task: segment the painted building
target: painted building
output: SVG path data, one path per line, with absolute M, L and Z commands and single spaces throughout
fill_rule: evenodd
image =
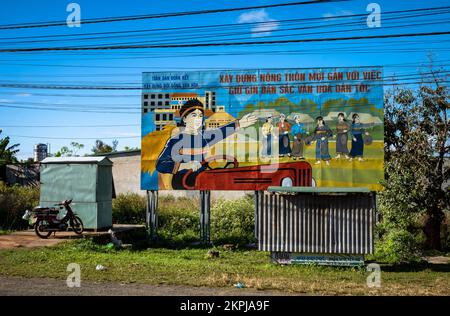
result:
M 226 125 L 231 122 L 236 120 L 233 116 L 221 109 L 219 112 L 219 110 L 205 120 L 206 128 L 217 128 Z
M 162 130 L 165 125 L 177 125 L 180 119 L 178 113 L 184 103 L 189 100 L 197 99 L 205 105 L 205 116 L 212 116 L 216 111 L 223 113 L 218 116 L 211 122 L 212 126 L 221 126 L 223 121 L 229 122 L 234 119 L 231 115 L 222 114 L 225 112 L 225 106 L 216 104 L 216 93 L 212 91 L 206 91 L 205 96 L 201 96 L 196 93 L 192 93 L 188 92 L 184 93 L 146 93 L 142 94 L 142 110 L 143 114 L 151 113 L 154 117 L 154 121 L 156 130 Z

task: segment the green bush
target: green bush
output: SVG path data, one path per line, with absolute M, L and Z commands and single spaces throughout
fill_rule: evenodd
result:
M 211 212 L 211 239 L 217 243 L 248 243 L 254 241 L 254 212 L 253 199 L 248 197 L 236 200 L 219 200 L 212 203 Z M 187 242 L 198 241 L 200 233 L 199 210 L 200 204 L 198 199 L 181 197 L 177 198 L 170 196 L 160 196 L 158 203 L 158 235 L 160 239 L 175 242 Z M 128 194 L 119 194 L 113 202 L 113 219 L 115 223 L 128 224 L 145 224 L 145 216 L 146 210 L 144 197 L 137 194 L 130 193 Z
M 145 224 L 146 204 L 145 197 L 135 193 L 129 193 L 125 194 L 119 194 L 112 202 L 112 213 L 113 223 L 128 224 Z
M 211 236 L 212 240 L 218 243 L 233 242 L 233 243 L 244 244 L 255 242 L 254 233 L 254 203 L 252 197 L 247 196 L 247 197 L 235 200 L 218 200 L 213 206 L 211 210 Z
M 175 242 L 190 242 L 198 240 L 200 232 L 199 227 L 200 222 L 199 219 L 199 199 L 183 198 L 175 198 L 171 196 L 159 197 L 158 208 L 158 234 L 161 239 L 168 240 Z
M 375 258 L 382 261 L 393 264 L 398 264 L 420 262 L 422 261 L 421 256 L 421 250 L 420 246 L 423 242 L 424 236 L 422 235 L 413 234 L 405 230 L 390 230 L 383 237 L 383 239 L 377 242 L 376 247 Z
M 31 209 L 39 204 L 39 187 L 23 186 L 16 185 L 12 186 L 8 186 L 1 182 L 0 183 L 0 230 L 18 230 L 28 228 L 28 222 L 22 219 L 25 210 Z

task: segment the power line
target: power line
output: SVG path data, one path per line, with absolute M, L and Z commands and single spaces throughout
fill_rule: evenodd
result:
M 17 39 L 28 39 L 62 37 L 87 36 L 94 35 L 119 34 L 130 33 L 152 32 L 167 31 L 193 30 L 198 32 L 198 29 L 221 28 L 232 28 L 259 25 L 271 24 L 274 21 L 263 21 L 261 22 L 253 22 L 235 23 L 221 24 L 205 25 L 193 26 L 189 25 L 178 27 L 147 29 L 132 30 L 99 32 L 83 33 L 59 34 L 47 35 L 25 36 L 18 37 L 0 38 L 0 40 Z M 324 21 L 337 20 L 358 17 L 363 17 L 367 16 L 367 13 L 360 14 L 338 15 L 330 17 L 313 17 L 307 18 L 287 19 L 277 20 L 276 23 L 292 23 L 305 22 L 312 23 L 310 22 L 319 23 Z M 440 7 L 422 8 L 405 10 L 389 11 L 383 12 L 383 16 L 394 14 L 401 14 L 428 11 L 436 11 L 448 9 L 450 8 L 450 6 L 442 6 Z M 421 15 L 427 15 L 425 12 Z M 415 15 L 410 17 L 415 17 Z
M 432 36 L 449 35 L 450 31 L 441 31 L 437 32 L 413 33 L 389 34 L 362 36 L 341 37 L 325 38 L 294 39 L 288 40 L 260 41 L 232 42 L 210 43 L 175 44 L 139 45 L 119 45 L 95 47 L 46 47 L 24 48 L 20 48 L 0 49 L 0 53 L 11 52 L 25 52 L 48 51 L 65 51 L 94 50 L 104 50 L 137 49 L 173 48 L 200 47 L 232 46 L 259 45 L 267 45 L 280 44 L 299 43 L 322 42 L 337 41 L 360 40 L 382 39 L 387 38 L 420 37 L 425 36 Z
M 425 75 L 433 74 L 433 72 L 409 72 L 403 73 L 395 73 L 388 75 L 384 75 L 385 78 L 393 76 L 398 79 L 399 78 L 414 77 L 418 79 Z M 199 89 L 222 88 L 228 88 L 233 86 L 231 85 L 205 85 L 203 86 L 198 86 Z M 69 82 L 62 84 L 68 86 L 82 83 L 87 84 L 107 84 L 112 82 L 105 83 L 97 81 L 91 82 L 83 81 L 81 82 Z M 140 84 L 141 80 L 134 82 L 114 82 L 114 84 L 119 85 L 131 85 Z M 3 84 L 23 84 L 20 81 L 4 80 L 0 81 L 0 85 Z M 129 106 L 129 104 L 110 103 L 110 104 L 101 105 L 106 107 L 115 106 Z M 42 82 L 36 82 L 33 84 L 54 85 L 59 85 L 62 83 Z M 350 79 L 345 82 L 357 82 L 364 81 L 364 79 L 358 79 L 350 80 Z M 449 73 L 450 71 L 445 70 L 439 72 L 440 74 Z M 91 105 L 85 104 L 73 104 L 79 106 L 89 106 Z M 40 103 L 30 102 L 25 102 L 28 104 L 42 104 Z M 286 83 L 273 83 L 273 85 L 282 85 Z M 330 81 L 322 81 L 319 83 L 330 83 Z M 53 105 L 60 105 L 62 106 L 66 104 L 52 104 Z M 343 70 L 348 69 L 348 67 L 344 67 Z M 304 70 L 306 69 L 298 68 L 298 70 Z M 315 83 L 306 81 L 304 83 Z M 372 67 L 365 67 L 368 68 L 373 68 L 377 66 Z M 51 103 L 42 103 L 50 105 Z M 242 69 L 238 69 L 237 71 L 244 70 Z M 352 68 L 359 68 L 357 67 L 349 67 Z M 240 85 L 245 87 L 247 85 Z M 281 70 L 279 69 L 272 69 L 275 70 Z M 245 70 L 251 70 L 250 68 Z M 325 67 L 328 68 L 333 68 L 331 67 Z
M 156 19 L 173 17 L 220 13 L 250 10 L 294 6 L 316 4 L 328 2 L 342 2 L 348 0 L 312 0 L 314 1 L 295 2 L 274 4 L 254 6 L 242 7 L 237 8 L 217 9 L 194 11 L 178 12 L 144 15 L 124 16 L 120 17 L 100 18 L 85 19 L 81 22 L 85 24 L 106 23 L 136 20 Z M 54 22 L 42 22 L 32 23 L 12 24 L 0 26 L 0 30 L 27 28 L 54 27 L 52 26 L 67 26 L 67 21 L 56 21 Z
M 251 34 L 266 33 L 266 30 L 253 30 L 247 29 L 247 26 L 256 25 L 263 27 L 266 25 L 273 25 L 274 21 L 265 21 L 261 22 L 238 23 L 213 25 L 193 26 L 170 28 L 165 28 L 146 30 L 115 31 L 111 32 L 79 33 L 82 37 L 77 37 L 73 38 L 75 34 L 48 35 L 52 37 L 58 36 L 63 37 L 71 36 L 70 41 L 110 40 L 114 38 L 133 37 L 164 36 L 164 41 L 170 41 L 174 39 L 181 39 L 185 40 L 215 36 L 218 37 L 247 34 L 250 32 Z M 308 22 L 307 26 L 300 27 L 282 28 L 283 24 L 298 25 L 306 24 L 305 20 L 321 19 L 314 23 L 320 23 L 331 19 L 323 16 L 322 18 L 293 19 L 279 20 L 275 21 L 280 28 L 271 31 L 272 33 L 277 32 L 285 32 L 291 30 L 299 30 L 348 26 L 357 25 L 365 21 L 358 20 L 353 22 L 343 22 L 320 25 L 311 25 L 314 21 Z M 409 10 L 403 11 L 399 11 L 383 12 L 383 17 L 384 28 L 388 25 L 385 21 L 415 18 L 413 22 L 420 22 L 420 18 L 432 15 L 449 14 L 449 10 L 442 11 L 442 8 L 428 12 L 424 12 L 409 14 Z M 37 40 L 36 37 L 20 37 L 23 38 L 31 38 L 34 40 L 28 41 L 21 41 L 1 42 L 1 44 L 18 44 L 50 42 L 67 41 L 65 38 L 49 40 Z M 355 14 L 353 15 L 346 15 L 336 16 L 332 18 L 333 22 L 337 19 L 359 17 L 366 16 L 366 14 Z M 100 35 L 113 34 L 117 33 L 127 33 L 123 35 L 87 37 L 87 35 L 95 34 Z M 234 32 L 223 33 L 223 29 L 229 29 Z M 245 30 L 237 32 L 235 31 L 240 28 L 246 28 Z M 191 33 L 197 35 L 193 37 L 186 37 Z M 171 30 L 163 33 L 159 30 Z M 6 39 L 18 39 L 16 38 L 3 38 Z M 410 10 L 412 12 L 417 12 L 417 10 Z M 433 23 L 437 23 L 434 18 Z M 132 35 L 136 33 L 140 33 L 137 35 Z M 397 13 L 397 16 L 392 15 Z
M 0 87 L 13 88 L 41 89 L 80 90 L 152 90 L 150 88 L 139 86 L 103 86 L 81 85 L 65 85 L 50 83 L 41 84 L 37 83 L 4 83 L 0 82 Z M 273 82 L 267 83 L 273 86 L 289 84 L 321 85 L 331 83 L 340 83 L 340 81 L 332 80 L 312 81 L 306 80 L 304 81 L 299 80 L 295 81 L 279 83 Z M 413 80 L 422 79 L 423 76 L 433 74 L 430 72 L 426 72 L 419 74 L 415 73 L 397 74 L 392 75 L 388 77 L 394 76 L 392 80 L 398 81 L 396 78 L 403 78 L 403 80 Z M 363 78 L 352 80 L 346 80 L 344 81 L 352 84 L 359 83 L 364 83 L 372 86 L 381 85 L 387 85 L 389 81 L 385 79 L 375 81 L 371 81 Z M 196 86 L 195 89 L 201 89 L 228 88 L 236 86 L 236 85 L 207 84 L 205 85 Z M 37 104 L 63 106 L 67 106 L 67 104 L 52 104 L 46 103 L 24 102 L 33 105 Z M 195 87 L 174 87 L 173 90 L 191 90 Z M 239 86 L 243 87 L 254 86 L 256 83 L 240 83 Z M 127 104 L 105 104 L 104 107 L 122 106 Z M 303 68 L 292 68 L 291 71 L 307 70 Z M 361 69 L 364 68 L 360 66 L 358 67 L 345 67 L 345 69 L 352 69 L 357 68 Z M 367 69 L 374 69 L 379 68 L 379 66 L 368 66 Z M 439 71 L 440 74 L 448 74 L 450 71 Z M 281 70 L 273 67 L 273 69 L 263 69 L 270 71 Z M 86 104 L 74 105 L 72 106 L 90 106 Z M 245 69 L 249 71 L 253 69 Z M 288 68 L 282 68 L 284 69 L 289 70 Z M 265 84 L 262 82 L 258 84 Z

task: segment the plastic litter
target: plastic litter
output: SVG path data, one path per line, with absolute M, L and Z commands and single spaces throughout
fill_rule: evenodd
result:
M 96 270 L 98 271 L 102 271 L 108 269 L 104 266 L 99 264 L 99 265 L 96 266 Z
M 118 239 L 115 235 L 114 231 L 113 231 L 110 229 L 109 228 L 108 233 L 109 233 L 111 237 L 111 241 L 116 247 L 117 248 L 121 248 L 122 246 L 122 241 Z
M 245 284 L 240 282 L 239 282 L 235 284 L 234 283 L 234 287 L 239 288 L 246 288 Z
M 116 246 L 111 242 L 107 244 L 106 243 L 105 248 L 109 250 L 110 249 L 112 249 Z

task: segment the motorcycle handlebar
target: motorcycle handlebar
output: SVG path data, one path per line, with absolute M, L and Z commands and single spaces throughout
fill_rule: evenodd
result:
M 66 200 L 60 203 L 55 204 L 55 206 L 62 206 L 67 205 L 72 203 L 72 199 L 68 200 Z

